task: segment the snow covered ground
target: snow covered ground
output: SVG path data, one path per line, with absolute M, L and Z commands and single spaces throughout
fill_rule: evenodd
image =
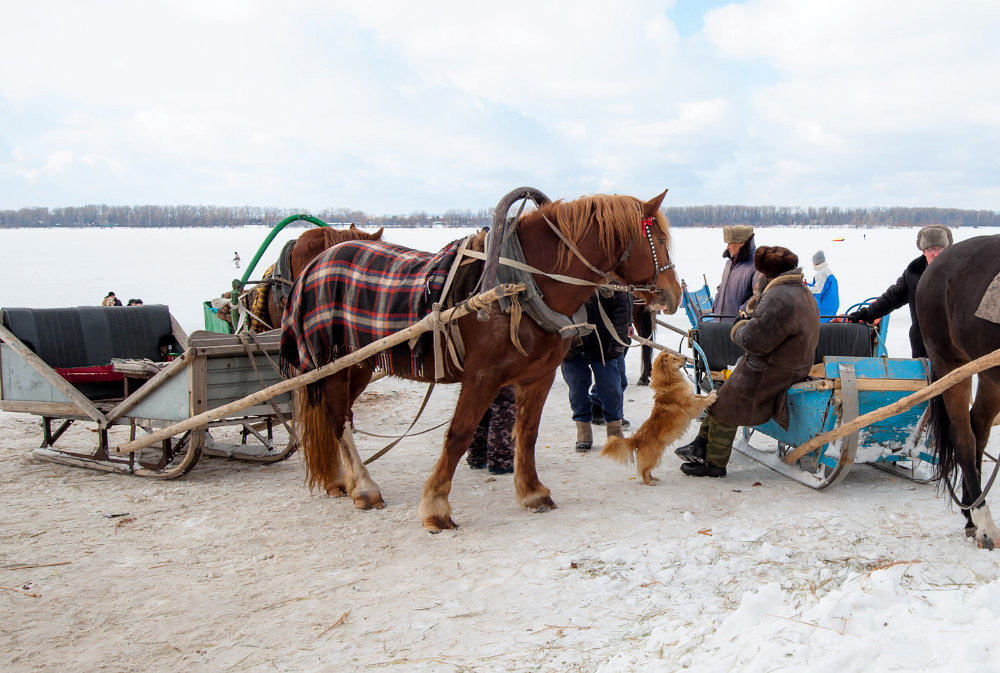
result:
M 493 477 L 460 464 L 450 497 L 459 529 L 430 537 L 415 516 L 421 489 L 440 450 L 443 429 L 404 441 L 371 467 L 389 506 L 379 512 L 359 512 L 347 501 L 308 493 L 297 458 L 268 467 L 206 458 L 185 478 L 164 484 L 31 461 L 29 454 L 41 436 L 34 416 L 0 413 L 0 646 L 4 670 L 211 671 L 457 670 L 708 671 L 1000 671 L 1000 555 L 976 549 L 962 534 L 963 521 L 929 485 L 917 485 L 861 465 L 830 492 L 813 492 L 736 453 L 725 480 L 697 480 L 679 474 L 677 459 L 668 450 L 655 487 L 644 487 L 631 471 L 590 454 L 576 454 L 565 386 L 558 375 L 545 408 L 537 451 L 540 474 L 560 508 L 538 516 L 517 508 L 510 475 Z M 200 301 L 225 291 L 237 273 L 230 260 L 235 249 L 247 263 L 267 233 L 265 228 L 204 230 L 0 230 L 1 306 L 48 307 L 98 303 L 107 292 L 169 305 L 189 331 L 201 327 Z M 786 244 L 805 261 L 822 248 L 841 285 L 842 306 L 881 293 L 916 255 L 915 230 L 764 229 L 757 244 Z M 384 435 L 404 430 L 421 402 L 422 387 L 394 379 L 374 383 L 356 407 L 357 427 Z M 713 289 L 721 274 L 721 230 L 675 230 L 673 259 L 690 286 L 699 286 L 703 272 Z M 435 250 L 465 232 L 454 230 L 395 230 L 387 240 Z M 459 390 L 439 386 L 419 426 L 428 427 L 449 417 Z M 891 316 L 889 354 L 908 357 L 906 309 Z M 652 405 L 648 388 L 628 387 L 625 415 L 639 423 Z M 93 434 L 84 426 L 65 438 L 84 449 L 93 445 Z M 358 445 L 369 456 L 383 443 L 366 437 Z M 957 229 L 956 240 L 998 232 Z M 637 379 L 638 351 L 629 353 L 630 381 Z M 675 347 L 680 338 L 660 329 L 659 340 Z M 280 238 L 260 269 L 278 253 Z

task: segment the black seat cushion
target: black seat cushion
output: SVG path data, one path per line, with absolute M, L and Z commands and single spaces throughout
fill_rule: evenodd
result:
M 138 307 L 85 307 L 50 309 L 8 308 L 1 310 L 3 325 L 51 367 L 70 368 L 102 365 L 110 363 L 112 359 L 148 359 L 156 362 L 164 360 L 161 351 L 162 346 L 175 347 L 168 307 L 160 305 L 146 305 Z
M 821 323 L 814 364 L 822 362 L 825 356 L 874 357 L 877 353 L 873 335 L 875 328 L 867 324 L 853 323 Z M 734 364 L 745 352 L 729 338 L 733 323 L 701 322 L 693 333 L 695 340 L 704 351 L 708 361 L 709 370 L 720 371 Z

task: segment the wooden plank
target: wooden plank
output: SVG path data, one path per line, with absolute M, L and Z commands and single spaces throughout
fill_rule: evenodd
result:
M 189 339 L 188 336 L 182 327 L 169 310 L 167 306 L 173 335 L 179 346 L 182 352 L 186 352 L 190 348 L 188 343 Z
M 22 413 L 27 413 L 39 415 L 60 416 L 72 415 L 84 419 L 89 418 L 80 408 L 73 404 L 67 403 L 43 402 L 26 402 L 7 400 L 2 400 L 0 403 L 0 411 Z
M 12 333 L 0 323 L 0 339 L 17 352 L 20 357 L 60 392 L 64 395 L 84 413 L 104 427 L 108 427 L 111 423 L 107 417 L 86 397 L 64 379 L 39 357 L 29 349 Z
M 296 376 L 240 400 L 200 414 L 181 422 L 154 432 L 144 437 L 115 446 L 112 451 L 117 455 L 133 452 L 167 437 L 171 437 L 193 428 L 202 427 L 205 423 L 229 416 L 239 411 L 252 407 L 281 394 L 286 393 L 322 379 L 347 367 L 352 366 L 388 348 L 405 342 L 433 328 L 434 315 L 430 314 L 411 326 L 372 343 L 351 354 L 310 372 Z M 480 307 L 496 301 L 501 297 L 524 291 L 524 284 L 502 284 L 486 292 L 475 295 L 456 307 L 441 312 L 437 318 L 444 324 L 459 318 Z
M 148 381 L 134 393 L 120 403 L 107 414 L 108 419 L 113 422 L 122 416 L 139 402 L 163 385 L 171 377 L 190 363 L 195 358 L 192 350 L 188 349 L 182 356 L 172 361 L 162 370 Z

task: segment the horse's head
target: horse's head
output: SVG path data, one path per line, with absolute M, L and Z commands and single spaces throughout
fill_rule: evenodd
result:
M 661 310 L 670 314 L 676 313 L 683 293 L 670 256 L 670 236 L 668 220 L 659 209 L 667 190 L 647 202 L 639 202 L 641 209 L 641 228 L 626 257 L 615 271 L 629 283 L 638 287 L 637 294 L 645 300 L 649 310 Z

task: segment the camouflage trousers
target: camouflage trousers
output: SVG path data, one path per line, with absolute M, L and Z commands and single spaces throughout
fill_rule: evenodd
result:
M 473 468 L 487 467 L 491 473 L 506 473 L 512 471 L 515 449 L 512 436 L 516 412 L 515 395 L 513 386 L 505 386 L 500 390 L 489 408 L 480 421 L 468 451 L 467 462 Z
M 717 467 L 726 467 L 730 459 L 738 426 L 731 426 L 723 423 L 708 413 L 702 421 L 698 435 L 702 440 L 707 440 L 706 453 L 706 461 L 709 465 Z

